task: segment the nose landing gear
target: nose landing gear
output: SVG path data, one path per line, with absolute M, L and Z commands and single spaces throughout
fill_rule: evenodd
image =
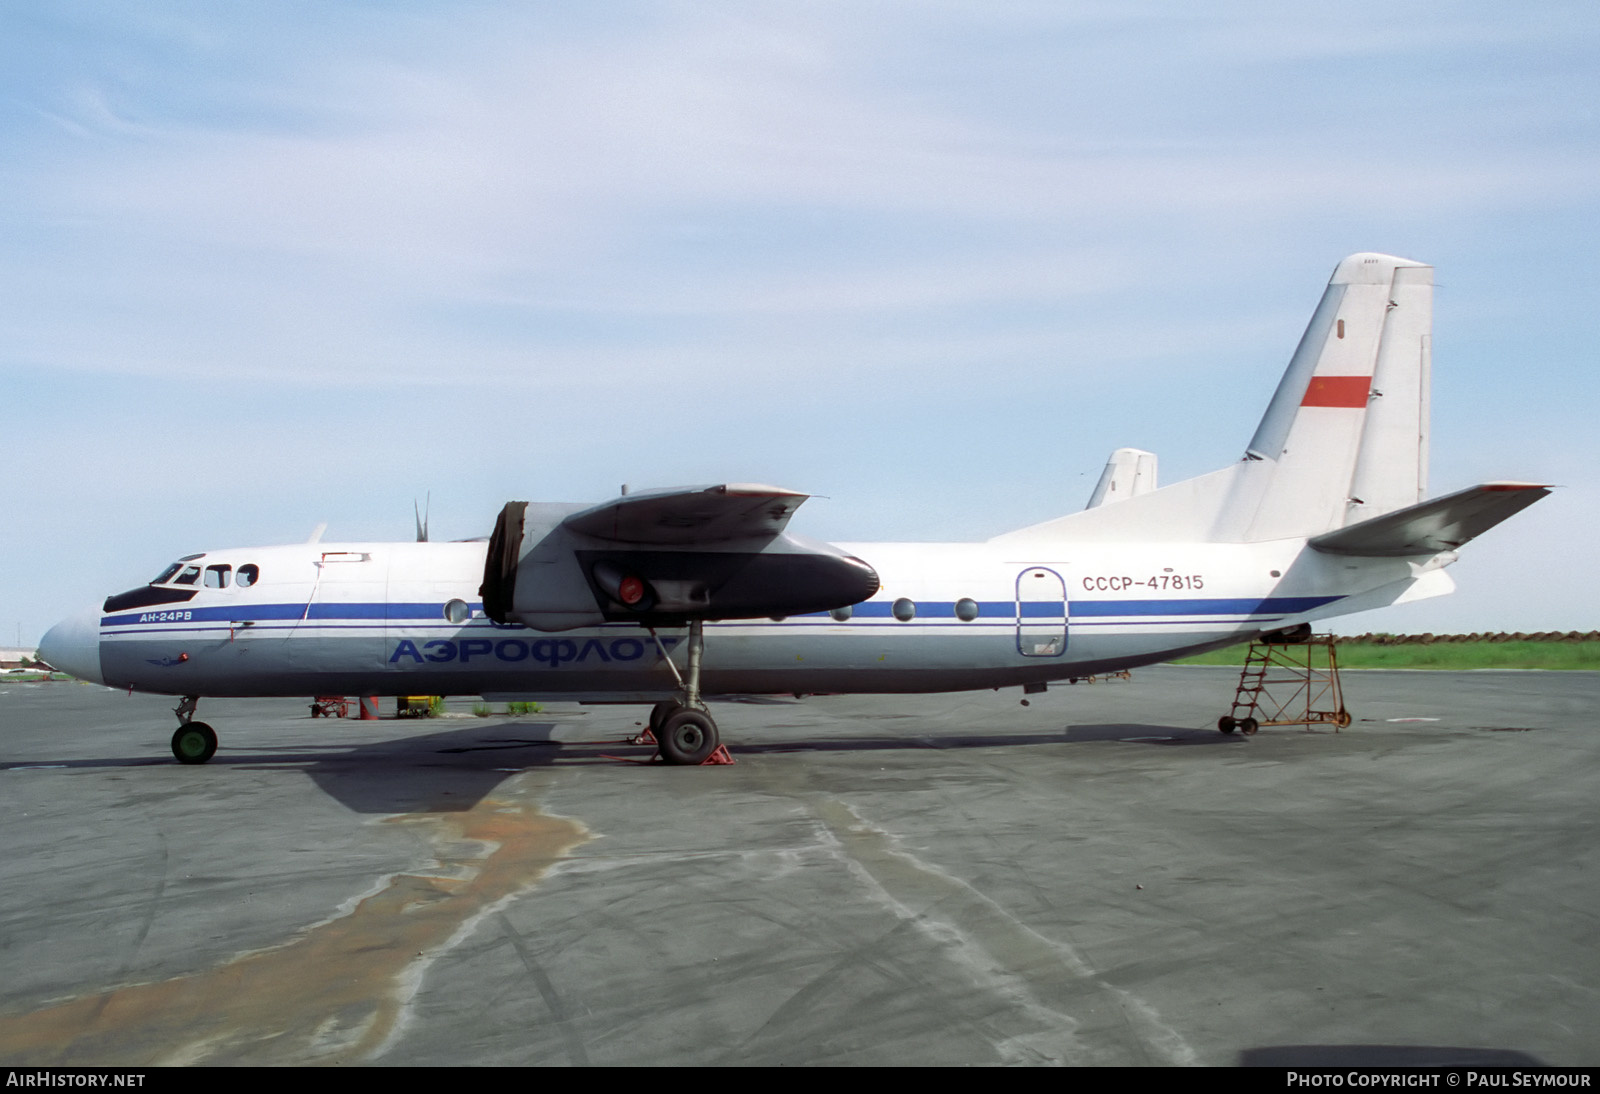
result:
M 198 703 L 198 696 L 183 696 L 174 711 L 180 723 L 171 740 L 171 749 L 178 762 L 188 765 L 203 764 L 213 757 L 218 747 L 218 741 L 215 731 L 206 723 L 193 720 L 193 715 Z

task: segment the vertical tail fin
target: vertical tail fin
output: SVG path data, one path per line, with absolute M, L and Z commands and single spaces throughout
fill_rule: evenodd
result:
M 1271 470 L 1250 476 L 1257 488 L 1236 495 L 1230 522 L 1241 540 L 1253 541 L 1317 534 L 1418 502 L 1426 486 L 1432 291 L 1432 267 L 1389 255 L 1362 253 L 1340 262 L 1247 450 L 1247 459 L 1267 462 Z
M 1339 262 L 1241 462 L 1212 473 L 1153 490 L 1131 489 L 1129 498 L 1110 506 L 1112 482 L 1139 483 L 1139 454 L 1116 453 L 1088 509 L 997 537 L 994 542 L 1049 542 L 1059 537 L 1102 541 L 1203 540 L 1217 542 L 1254 542 L 1316 536 L 1417 504 L 1426 488 L 1433 269 L 1425 264 L 1383 254 L 1361 253 Z
M 1152 492 L 1157 488 L 1157 457 L 1154 453 L 1125 446 L 1113 452 L 1085 508 L 1094 508 L 1104 504 L 1126 500 L 1132 497 Z

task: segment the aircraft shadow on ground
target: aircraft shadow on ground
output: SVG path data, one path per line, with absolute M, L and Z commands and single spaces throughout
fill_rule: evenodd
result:
M 654 745 L 634 745 L 626 736 L 576 741 L 551 740 L 555 723 L 503 722 L 496 725 L 453 730 L 355 746 L 324 755 L 295 755 L 239 757 L 237 761 L 299 766 L 329 794 L 357 812 L 437 812 L 469 809 L 511 775 L 546 768 L 642 766 L 659 768 L 661 778 L 683 777 L 692 771 L 656 763 Z M 1145 744 L 1227 744 L 1230 740 L 1217 732 L 1144 725 L 1105 725 L 1026 733 L 944 733 L 762 740 L 754 735 L 728 745 L 736 761 L 771 755 L 1052 747 L 1082 743 L 1124 741 Z
M 779 741 L 745 740 L 729 746 L 734 755 L 771 753 L 970 749 L 1081 744 L 1103 742 L 1200 745 L 1227 744 L 1231 739 L 1215 731 L 1135 724 L 1077 726 L 1023 733 L 916 732 L 909 730 L 904 734 L 839 738 L 824 737 Z
M 634 765 L 662 767 L 662 777 L 680 776 L 686 772 L 655 763 L 655 746 L 634 744 L 626 737 L 577 741 L 552 739 L 557 731 L 571 727 L 541 721 L 511 722 L 499 721 L 359 743 L 296 744 L 281 746 L 224 745 L 208 764 L 194 770 L 203 779 L 206 768 L 233 767 L 301 772 L 352 811 L 367 814 L 465 811 L 478 804 L 510 776 L 541 768 Z M 841 737 L 804 737 L 789 728 L 782 739 L 761 740 L 758 730 L 728 746 L 735 758 L 800 753 L 816 754 L 1044 747 L 1112 742 L 1164 745 L 1225 745 L 1239 740 L 1214 731 L 1140 724 L 1107 724 L 1055 728 L 1025 733 L 930 732 Z M 175 765 L 169 758 L 145 756 L 0 764 L 0 769 L 51 768 L 98 770 Z

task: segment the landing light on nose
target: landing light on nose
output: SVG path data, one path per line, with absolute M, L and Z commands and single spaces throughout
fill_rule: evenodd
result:
M 102 684 L 99 638 L 100 611 L 90 610 L 66 619 L 50 628 L 42 638 L 39 647 L 39 657 L 54 668 L 90 682 Z

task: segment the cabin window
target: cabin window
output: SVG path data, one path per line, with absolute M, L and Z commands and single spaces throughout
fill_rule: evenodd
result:
M 914 601 L 908 598 L 899 598 L 893 602 L 892 611 L 894 618 L 902 622 L 908 622 L 914 619 L 916 614 L 916 606 Z
M 452 624 L 461 624 L 467 621 L 470 615 L 469 606 L 461 599 L 452 599 L 443 606 L 443 617 Z
M 955 615 L 962 621 L 969 622 L 978 618 L 979 612 L 979 605 L 972 598 L 962 598 L 955 603 L 954 608 Z
M 199 567 L 194 565 L 187 565 L 183 569 L 173 581 L 174 584 L 187 585 L 191 585 L 195 583 L 201 572 Z
M 853 614 L 853 606 L 844 606 L 830 611 L 830 616 L 837 622 L 845 622 L 852 618 Z
M 213 565 L 206 568 L 204 576 L 204 584 L 206 588 L 224 589 L 229 586 L 231 577 L 231 565 Z
M 259 567 L 254 564 L 246 564 L 239 567 L 236 576 L 236 585 L 240 588 L 246 588 L 255 584 L 259 578 Z

